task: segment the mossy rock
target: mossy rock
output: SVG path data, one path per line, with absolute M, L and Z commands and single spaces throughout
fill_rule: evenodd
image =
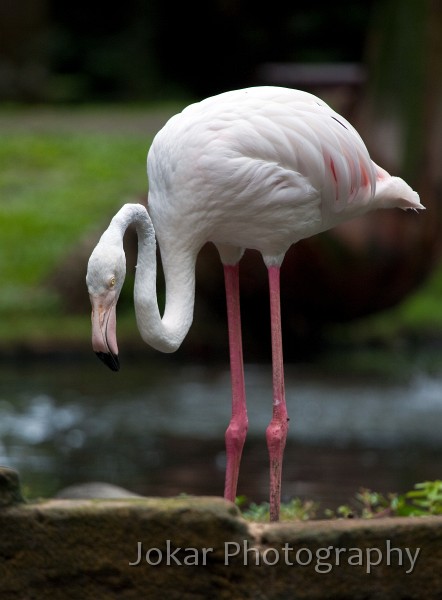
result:
M 173 600 L 238 599 L 268 600 L 321 599 L 431 600 L 442 598 L 442 517 L 337 520 L 256 524 L 245 521 L 235 505 L 220 498 L 186 496 L 174 498 L 149 498 L 66 500 L 57 499 L 30 503 L 10 503 L 0 508 L 0 599 L 5 600 L 108 600 L 169 599 Z

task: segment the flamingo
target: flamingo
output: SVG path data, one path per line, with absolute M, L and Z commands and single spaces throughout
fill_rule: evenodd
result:
M 179 347 L 192 324 L 195 289 L 195 264 L 198 251 L 210 240 L 217 248 L 224 268 L 232 393 L 232 414 L 225 436 L 226 454 L 225 499 L 235 501 L 240 462 L 248 425 L 240 319 L 239 262 L 247 247 L 260 251 L 268 271 L 270 299 L 273 393 L 272 417 L 266 431 L 270 468 L 270 520 L 278 521 L 280 509 L 282 463 L 288 428 L 288 418 L 285 396 L 280 304 L 280 267 L 287 249 L 298 241 L 377 208 L 424 209 L 416 192 L 402 179 L 391 176 L 371 160 L 362 139 L 350 123 L 317 97 L 307 92 L 272 86 L 261 86 L 226 92 L 190 105 L 169 120 L 155 137 L 148 153 L 148 210 L 142 204 L 125 204 L 115 215 L 89 258 L 86 280 L 92 306 L 92 345 L 98 356 L 114 371 L 119 369 L 116 329 L 116 305 L 125 276 L 124 232 L 134 223 L 138 238 L 138 254 L 134 293 L 137 326 L 144 341 L 161 352 L 175 352 Z M 166 285 L 166 302 L 163 316 L 159 312 L 156 290 L 156 244 L 160 250 Z

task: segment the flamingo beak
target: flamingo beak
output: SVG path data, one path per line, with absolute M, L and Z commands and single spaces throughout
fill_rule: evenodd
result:
M 92 345 L 93 349 L 99 358 L 113 371 L 118 371 L 120 367 L 116 334 L 116 297 L 107 297 L 91 295 L 90 297 L 92 306 Z

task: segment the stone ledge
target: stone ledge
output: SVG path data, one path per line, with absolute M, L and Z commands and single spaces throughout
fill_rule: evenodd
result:
M 129 600 L 165 598 L 173 600 L 235 599 L 331 599 L 422 600 L 442 597 L 442 517 L 394 518 L 374 520 L 337 520 L 265 524 L 247 523 L 234 505 L 219 498 L 180 497 L 171 499 L 151 498 L 133 498 L 121 500 L 53 500 L 0 507 L 0 596 L 2 600 L 30 599 Z M 137 564 L 141 547 L 141 561 Z

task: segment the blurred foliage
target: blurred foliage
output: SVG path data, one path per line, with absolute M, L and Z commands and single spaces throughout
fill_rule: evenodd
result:
M 363 488 L 356 494 L 354 499 L 350 504 L 340 506 L 335 510 L 326 509 L 319 514 L 319 504 L 311 501 L 295 498 L 286 503 L 281 503 L 281 521 L 304 521 L 319 518 L 358 518 L 369 519 L 385 517 L 409 517 L 438 515 L 442 515 L 442 481 L 437 480 L 416 483 L 413 489 L 402 494 L 392 493 L 387 495 Z M 260 504 L 251 503 L 245 508 L 247 501 L 244 497 L 238 497 L 236 503 L 242 509 L 244 518 L 248 520 L 261 522 L 269 521 L 269 505 L 266 501 Z
M 372 14 L 372 22 L 367 40 L 367 57 L 370 73 L 370 85 L 365 99 L 377 134 L 382 136 L 382 128 L 388 128 L 391 140 L 390 144 L 394 143 L 394 157 L 384 157 L 394 162 L 399 174 L 415 187 L 424 169 L 423 163 L 428 160 L 428 153 L 433 152 L 429 145 L 429 140 L 434 132 L 428 129 L 437 117 L 442 75 L 441 56 L 442 44 L 434 39 L 440 38 L 441 12 L 440 5 L 429 0 L 387 0 L 376 4 Z
M 255 69 L 263 62 L 359 61 L 363 58 L 365 33 L 372 2 L 357 3 L 346 0 L 342 0 L 332 3 L 322 0 L 313 3 L 303 0 L 292 3 L 277 0 L 270 5 L 249 0 L 218 0 L 214 2 L 196 1 L 188 3 L 176 2 L 171 5 L 158 0 L 158 26 L 155 47 L 162 72 L 199 97 L 238 87 L 255 83 Z
M 203 97 L 223 90 L 255 83 L 255 70 L 262 62 L 359 61 L 363 60 L 365 35 L 373 0 L 362 3 L 340 0 L 334 3 L 318 0 L 314 3 L 303 0 L 293 3 L 277 0 L 270 6 L 247 0 L 217 0 L 213 2 L 198 0 L 186 2 L 155 0 L 128 0 L 114 8 L 102 0 L 92 3 L 81 0 L 73 3 L 50 0 L 22 0 L 16 3 L 5 3 L 0 12 L 0 54 L 3 49 L 3 68 L 0 73 L 0 97 L 19 100 L 59 101 L 72 102 Z M 1 77 L 9 80 L 2 86 Z
M 424 286 L 404 299 L 402 303 L 392 308 L 343 325 L 333 325 L 330 330 L 331 337 L 336 340 L 347 341 L 355 343 L 374 343 L 386 346 L 394 344 L 401 340 L 412 340 L 418 342 L 432 339 L 436 340 L 440 337 L 442 330 L 442 313 L 440 309 L 442 294 L 442 267 L 437 267 Z
M 351 505 L 342 505 L 335 511 L 326 510 L 325 515 L 329 517 L 338 517 L 351 518 L 358 517 L 366 519 L 385 517 L 409 517 L 438 515 L 442 515 L 442 481 L 437 480 L 433 481 L 427 481 L 415 484 L 414 489 L 408 491 L 403 494 L 391 493 L 387 495 L 363 488 L 355 495 L 355 501 Z

